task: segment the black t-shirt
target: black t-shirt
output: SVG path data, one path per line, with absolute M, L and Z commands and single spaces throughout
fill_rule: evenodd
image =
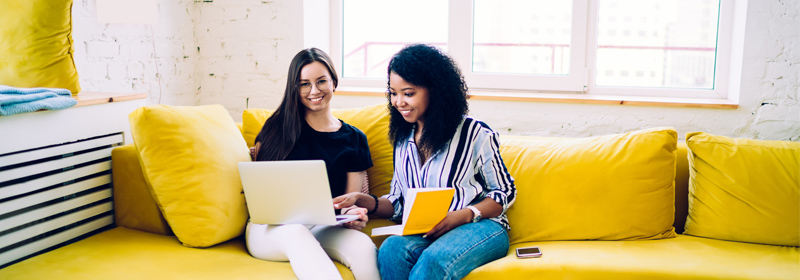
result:
M 304 121 L 300 136 L 285 160 L 313 160 L 320 159 L 325 162 L 332 196 L 336 197 L 346 193 L 347 173 L 363 171 L 373 166 L 367 140 L 365 134 L 356 128 L 340 120 L 342 127 L 337 132 L 320 132 L 313 129 Z

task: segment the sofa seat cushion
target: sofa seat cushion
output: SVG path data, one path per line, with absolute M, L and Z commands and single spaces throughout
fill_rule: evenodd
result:
M 476 269 L 464 279 L 496 279 L 492 276 L 502 275 L 504 280 L 519 279 L 796 279 L 800 278 L 800 248 L 725 241 L 684 235 L 679 235 L 675 238 L 656 240 L 622 241 L 557 241 L 531 242 L 513 245 L 507 256 Z M 539 246 L 543 254 L 541 258 L 519 259 L 515 256 L 514 249 L 527 246 Z
M 378 249 L 389 235 L 371 236 L 372 230 L 375 228 L 389 226 L 397 225 L 397 223 L 387 219 L 383 219 L 376 216 L 370 216 L 367 225 L 360 231 L 369 236 Z
M 253 258 L 247 252 L 243 238 L 238 238 L 204 249 L 184 247 L 176 237 L 149 233 L 121 227 L 117 227 L 72 244 L 18 263 L 0 270 L 0 279 L 296 279 L 289 262 L 271 262 Z M 339 263 L 334 262 L 344 279 L 353 279 L 351 271 Z

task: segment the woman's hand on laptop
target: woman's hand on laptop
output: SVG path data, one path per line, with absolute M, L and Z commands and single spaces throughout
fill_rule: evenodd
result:
M 334 198 L 333 199 L 334 208 L 337 209 L 343 209 L 348 208 L 354 205 L 356 205 L 357 200 L 360 193 L 356 193 L 354 192 L 352 193 L 347 193 Z
M 261 144 L 260 142 L 256 142 L 254 146 L 249 149 L 249 151 L 251 158 L 252 161 L 256 161 L 256 158 L 260 148 Z
M 364 228 L 368 222 L 367 209 L 360 207 L 355 206 L 345 209 L 343 209 L 341 213 L 344 215 L 358 215 L 358 220 L 347 222 L 343 224 L 346 227 L 351 229 L 360 230 Z

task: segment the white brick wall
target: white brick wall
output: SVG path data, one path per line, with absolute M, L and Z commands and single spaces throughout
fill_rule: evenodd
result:
M 193 1 L 159 1 L 159 23 L 153 26 L 141 24 L 102 24 L 97 22 L 95 0 L 74 0 L 73 9 L 73 36 L 75 48 L 75 62 L 78 69 L 81 85 L 84 91 L 119 92 L 145 92 L 149 94 L 148 104 L 156 104 L 159 99 L 159 86 L 156 74 L 156 63 L 153 44 L 155 42 L 155 50 L 158 55 L 158 65 L 161 75 L 161 104 L 188 105 L 196 104 L 197 85 L 192 77 L 194 70 L 195 58 L 191 57 L 191 48 L 195 45 L 193 33 Z
M 91 53 L 93 57 L 102 58 L 112 58 L 118 56 L 120 47 L 116 42 L 96 41 L 89 41 L 91 42 L 86 42 L 87 48 L 86 47 L 87 54 Z
M 302 1 L 215 1 L 213 2 L 196 2 L 195 6 L 199 14 L 195 31 L 196 39 L 200 48 L 199 59 L 195 68 L 195 74 L 200 83 L 200 92 L 198 104 L 223 104 L 231 113 L 235 120 L 240 120 L 248 97 L 251 107 L 277 107 L 282 97 L 282 91 L 286 76 L 285 70 L 294 54 L 302 48 L 302 34 L 289 32 L 298 20 L 302 22 L 302 17 L 292 13 L 281 11 L 302 10 Z
M 198 0 L 159 0 L 159 23 L 153 26 L 154 38 L 150 38 L 150 30 L 146 25 L 96 24 L 94 0 L 75 0 L 73 14 L 76 61 L 84 91 L 149 92 L 149 104 L 157 103 L 159 98 L 152 43 L 154 39 L 162 85 L 161 104 L 184 105 L 223 104 L 238 122 L 248 97 L 251 107 L 275 108 L 282 98 L 288 65 L 294 54 L 303 47 L 301 0 L 216 0 L 209 2 Z M 745 44 L 739 109 L 713 109 L 518 102 L 471 101 L 471 113 L 502 133 L 525 135 L 581 137 L 616 133 L 657 126 L 671 126 L 677 129 L 682 137 L 686 132 L 702 131 L 734 137 L 800 141 L 800 5 L 800 0 L 750 0 L 747 14 Z M 334 107 L 353 107 L 385 102 L 384 98 L 336 96 Z

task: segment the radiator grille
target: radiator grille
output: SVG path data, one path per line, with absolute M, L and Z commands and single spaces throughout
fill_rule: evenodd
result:
M 115 226 L 111 182 L 111 150 L 124 142 L 123 133 L 115 133 L 62 144 L 48 146 L 0 155 L 0 268 L 71 243 Z

